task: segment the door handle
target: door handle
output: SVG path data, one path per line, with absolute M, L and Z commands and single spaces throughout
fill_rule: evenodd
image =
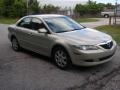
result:
M 28 33 L 30 35 L 34 35 L 32 33 Z

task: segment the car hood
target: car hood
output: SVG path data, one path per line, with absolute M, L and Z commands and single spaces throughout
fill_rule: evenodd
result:
M 84 28 L 84 29 L 73 31 L 61 33 L 57 33 L 58 36 L 63 39 L 67 40 L 68 43 L 75 44 L 77 44 L 84 45 L 82 44 L 87 45 L 85 44 L 90 45 L 94 45 L 108 41 L 112 39 L 111 36 L 108 35 L 99 31 L 92 29 L 88 28 Z

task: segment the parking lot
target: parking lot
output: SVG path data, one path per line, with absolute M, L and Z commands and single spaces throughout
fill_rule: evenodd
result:
M 61 70 L 56 67 L 52 61 L 48 58 L 26 50 L 19 51 L 21 52 L 16 52 L 12 50 L 10 41 L 8 40 L 7 33 L 7 25 L 0 25 L 0 90 L 120 90 L 118 89 L 112 89 L 110 88 L 114 87 L 115 82 L 111 82 L 115 76 L 115 80 L 119 80 L 116 83 L 120 82 L 119 78 L 120 62 L 120 48 L 118 47 L 117 51 L 113 60 L 105 64 L 97 66 L 91 67 L 86 67 L 74 66 L 68 70 L 66 71 Z

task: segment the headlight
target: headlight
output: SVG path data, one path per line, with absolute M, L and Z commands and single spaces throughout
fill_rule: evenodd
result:
M 91 45 L 74 45 L 75 48 L 82 50 L 98 50 L 99 48 L 97 46 Z

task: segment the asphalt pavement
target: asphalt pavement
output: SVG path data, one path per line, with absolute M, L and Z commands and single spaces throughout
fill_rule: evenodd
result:
M 104 25 L 109 25 L 109 18 L 95 18 L 99 20 L 96 22 L 88 22 L 80 23 L 83 25 L 89 28 L 93 28 Z
M 0 90 L 120 90 L 120 50 L 119 45 L 117 51 L 113 60 L 109 62 L 102 65 L 91 67 L 86 67 L 74 66 L 68 70 L 66 71 L 65 71 L 58 69 L 50 59 L 44 56 L 25 50 L 19 51 L 21 52 L 16 52 L 12 50 L 10 41 L 9 41 L 7 36 L 8 32 L 7 29 L 8 25 L 0 25 Z

